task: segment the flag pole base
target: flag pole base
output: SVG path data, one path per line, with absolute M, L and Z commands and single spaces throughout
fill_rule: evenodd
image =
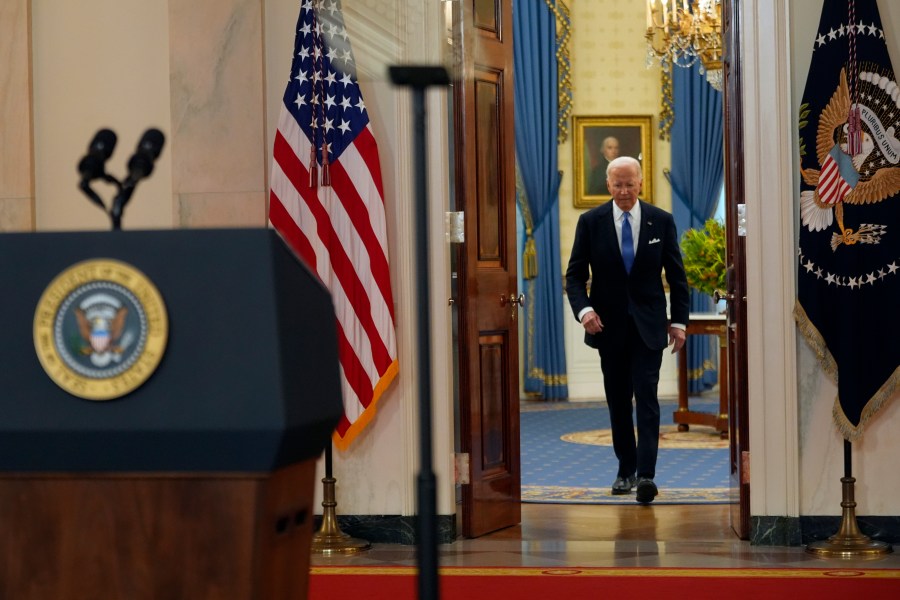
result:
M 855 512 L 856 503 L 854 499 L 854 491 L 855 477 L 842 477 L 842 521 L 839 531 L 824 541 L 813 542 L 807 546 L 806 551 L 822 558 L 878 558 L 892 552 L 892 548 L 889 544 L 869 538 L 860 532 L 857 522 Z
M 319 531 L 314 534 L 312 538 L 311 549 L 314 554 L 331 555 L 352 555 L 371 549 L 371 542 L 349 536 L 341 531 L 336 518 L 335 484 L 336 479 L 332 477 L 326 477 L 322 479 L 323 485 L 323 518 Z

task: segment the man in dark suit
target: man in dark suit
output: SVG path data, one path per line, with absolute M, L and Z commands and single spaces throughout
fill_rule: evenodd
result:
M 659 494 L 654 480 L 657 457 L 660 414 L 657 392 L 663 350 L 670 344 L 674 354 L 684 345 L 689 314 L 689 292 L 673 218 L 670 213 L 639 200 L 642 182 L 641 164 L 632 157 L 620 157 L 611 162 L 607 171 L 607 181 L 613 200 L 583 213 L 578 220 L 573 246 L 566 273 L 566 291 L 572 310 L 585 329 L 585 343 L 599 351 L 616 457 L 619 462 L 617 477 L 612 487 L 612 494 L 627 494 L 636 489 L 637 502 L 650 503 Z M 662 279 L 663 269 L 670 292 L 671 324 L 667 324 L 667 304 Z M 636 412 L 638 436 L 635 441 L 632 398 Z

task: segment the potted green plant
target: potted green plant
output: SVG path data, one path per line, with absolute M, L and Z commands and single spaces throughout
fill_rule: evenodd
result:
M 712 296 L 716 290 L 725 290 L 726 282 L 726 252 L 725 229 L 724 224 L 712 218 L 707 220 L 703 229 L 689 229 L 683 235 L 680 243 L 688 284 L 702 293 Z

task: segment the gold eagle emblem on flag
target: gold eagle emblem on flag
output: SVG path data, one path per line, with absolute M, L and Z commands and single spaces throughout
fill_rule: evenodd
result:
M 858 102 L 863 128 L 860 151 L 851 156 L 848 151 L 848 115 L 851 111 L 851 101 L 846 71 L 842 68 L 838 87 L 819 117 L 816 139 L 816 153 L 820 169 L 800 168 L 804 181 L 815 189 L 801 192 L 800 205 L 801 223 L 811 231 L 821 231 L 831 226 L 836 217 L 840 233 L 832 234 L 831 245 L 833 251 L 841 245 L 878 244 L 886 231 L 887 225 L 862 223 L 854 228 L 844 223 L 844 204 L 865 205 L 880 202 L 900 192 L 900 142 L 897 138 L 894 123 L 900 110 L 897 103 L 900 89 L 892 79 L 872 71 L 860 71 L 859 80 L 866 103 Z

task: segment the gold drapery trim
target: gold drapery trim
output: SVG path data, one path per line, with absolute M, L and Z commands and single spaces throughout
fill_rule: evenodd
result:
M 571 79 L 571 61 L 568 43 L 571 36 L 571 26 L 570 9 L 563 0 L 545 0 L 546 4 L 556 17 L 556 37 L 557 47 L 556 54 L 558 69 L 558 144 L 562 144 L 567 140 L 569 131 L 569 117 L 572 111 L 573 91 Z
M 534 367 L 529 370 L 529 378 L 542 380 L 545 385 L 550 386 L 558 386 L 567 385 L 567 375 L 551 375 L 545 374 L 543 370 L 536 367 Z M 536 392 L 532 395 L 543 396 L 541 393 Z
M 525 306 L 526 318 L 526 322 L 525 327 L 526 331 L 528 352 L 526 356 L 526 372 L 528 378 L 541 380 L 547 386 L 558 386 L 567 385 L 567 374 L 547 374 L 543 369 L 536 366 L 536 359 L 534 355 L 535 319 L 535 280 L 530 280 L 527 284 L 527 293 Z
M 533 236 L 533 219 L 527 197 L 518 162 L 517 160 L 516 165 L 516 193 L 518 205 L 524 221 L 526 236 L 522 258 L 522 279 L 527 280 L 535 278 L 538 274 L 538 269 L 536 245 Z
M 900 367 L 898 367 L 886 381 L 866 403 L 861 414 L 859 426 L 855 426 L 848 420 L 840 404 L 839 397 L 835 397 L 832 414 L 836 426 L 843 438 L 851 442 L 861 440 L 866 425 L 894 395 L 900 386 Z M 837 386 L 838 380 L 838 371 L 836 363 L 821 334 L 808 317 L 799 301 L 796 301 L 793 313 L 799 330 L 816 355 L 818 361 L 823 370 Z
M 703 361 L 702 365 L 700 367 L 693 369 L 688 369 L 688 381 L 696 381 L 702 379 L 705 374 L 709 372 L 717 372 L 717 367 L 715 363 L 708 359 Z
M 658 128 L 659 130 L 659 139 L 663 141 L 670 141 L 671 135 L 671 130 L 674 120 L 674 110 L 673 83 L 670 68 L 663 64 L 660 70 L 661 94 L 661 103 Z

